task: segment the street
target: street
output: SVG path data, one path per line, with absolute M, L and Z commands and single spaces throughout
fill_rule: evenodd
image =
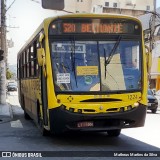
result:
M 31 120 L 25 120 L 23 116 L 23 111 L 20 107 L 18 101 L 17 92 L 9 92 L 7 96 L 8 100 L 8 104 L 10 102 L 13 115 L 13 119 L 9 122 L 3 123 L 0 124 L 1 128 L 0 133 L 0 151 L 73 151 L 71 152 L 78 151 L 95 151 L 95 153 L 106 151 L 116 151 L 114 152 L 123 151 L 160 151 L 160 137 L 159 139 L 160 133 L 160 111 L 154 114 L 148 111 L 147 116 L 145 127 L 140 128 L 128 129 L 122 130 L 122 134 L 116 138 L 108 137 L 106 133 L 82 133 L 66 135 L 61 136 L 57 137 L 53 136 L 43 137 L 33 121 Z M 59 155 L 63 157 L 63 152 Z M 85 160 L 85 157 L 81 158 Z M 147 158 L 151 160 L 151 157 Z M 94 157 L 89 157 L 92 159 Z M 157 157 L 153 159 L 158 159 Z

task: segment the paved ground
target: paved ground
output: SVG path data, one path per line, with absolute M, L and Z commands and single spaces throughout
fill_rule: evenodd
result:
M 7 104 L 3 105 L 1 103 L 0 108 L 0 123 L 5 123 L 9 121 L 13 118 L 10 104 L 6 103 Z
M 149 110 L 146 118 L 146 123 L 144 127 L 139 128 L 127 129 L 122 130 L 122 134 L 118 137 L 108 137 L 106 133 L 82 133 L 66 135 L 59 137 L 50 136 L 48 137 L 43 137 L 33 121 L 31 120 L 28 121 L 24 119 L 23 111 L 20 106 L 18 102 L 18 97 L 16 92 L 12 92 L 8 94 L 8 101 L 11 105 L 11 107 L 8 104 L 5 110 L 7 107 L 10 112 L 9 108 L 11 108 L 11 113 L 13 113 L 13 119 L 12 119 L 6 123 L 2 122 L 0 130 L 0 151 L 51 151 L 52 153 L 59 152 L 59 158 L 53 157 L 57 160 L 62 159 L 90 160 L 104 159 L 115 160 L 124 160 L 124 157 L 116 157 L 118 158 L 112 157 L 105 157 L 98 156 L 101 152 L 112 151 L 116 152 L 123 151 L 121 152 L 128 151 L 150 151 L 148 152 L 156 151 L 160 151 L 160 137 L 159 139 L 160 131 L 160 110 L 156 114 L 152 114 Z M 71 151 L 74 155 L 78 150 L 77 154 L 82 153 L 86 154 L 88 150 L 92 152 L 98 157 L 86 157 L 88 156 L 80 157 L 72 156 L 67 158 L 63 157 L 66 152 L 64 151 Z M 154 158 L 150 158 L 152 157 L 146 158 L 134 157 L 134 159 L 130 157 L 126 160 L 132 160 L 130 159 L 137 160 L 141 159 L 149 160 Z M 46 160 L 46 158 L 41 158 L 42 160 Z M 9 114 L 7 118 L 11 118 Z M 159 157 L 157 158 L 153 159 L 160 159 Z

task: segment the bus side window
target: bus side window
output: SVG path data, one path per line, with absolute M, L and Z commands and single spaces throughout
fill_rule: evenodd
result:
M 36 76 L 39 77 L 40 71 L 39 73 L 40 68 L 38 63 L 38 59 L 37 52 L 38 54 L 37 49 L 41 48 L 40 47 L 40 44 L 38 40 L 38 38 L 35 42 L 36 52 L 36 62 L 35 66 L 36 72 Z
M 30 76 L 33 77 L 34 75 L 34 48 L 33 43 L 30 48 Z
M 34 46 L 34 57 L 33 55 L 34 61 L 34 77 L 37 77 L 38 75 L 38 66 L 37 53 L 37 40 L 33 42 L 35 43 L 33 44 Z
M 27 57 L 26 64 L 27 62 L 26 66 L 27 64 L 27 77 L 29 77 L 29 49 L 26 50 Z

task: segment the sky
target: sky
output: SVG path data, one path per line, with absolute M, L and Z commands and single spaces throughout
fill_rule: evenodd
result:
M 34 0 L 40 2 L 40 3 L 36 3 L 31 0 L 16 0 L 15 2 L 7 12 L 6 14 L 7 22 L 7 37 L 8 39 L 12 39 L 14 43 L 14 47 L 9 49 L 8 54 L 8 63 L 11 64 L 16 64 L 17 62 L 17 53 L 34 32 L 39 25 L 40 25 L 44 18 L 54 16 L 60 13 L 55 11 L 44 9 L 41 7 L 41 0 Z M 7 7 L 11 6 L 10 5 L 14 0 L 7 0 Z M 160 0 L 157 0 L 157 8 L 160 7 Z
M 39 25 L 40 25 L 44 18 L 53 16 L 57 14 L 57 12 L 55 11 L 43 9 L 41 6 L 41 3 L 36 3 L 30 0 L 16 0 L 15 2 L 7 12 L 6 14 L 7 22 L 7 37 L 8 39 L 12 39 L 14 43 L 14 47 L 9 49 L 8 54 L 8 63 L 11 64 L 16 64 L 17 58 L 17 53 L 34 32 Z M 7 0 L 7 6 L 8 8 L 13 1 L 14 0 Z M 40 0 L 35 0 L 40 2 L 42 1 Z
M 160 0 L 156 0 L 157 4 L 156 2 L 156 6 L 157 8 L 160 7 Z

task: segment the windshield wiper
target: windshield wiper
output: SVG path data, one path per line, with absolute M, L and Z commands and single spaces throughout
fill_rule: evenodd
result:
M 119 36 L 117 41 L 116 42 L 114 46 L 109 54 L 109 56 L 107 60 L 105 60 L 105 66 L 107 66 L 110 62 L 115 52 L 118 47 L 122 37 L 120 36 Z M 105 58 L 106 58 L 106 57 L 105 56 Z
M 106 68 L 107 66 L 110 62 L 112 58 L 115 53 L 115 52 L 117 49 L 122 38 L 122 36 L 119 36 L 118 39 L 114 45 L 110 53 L 109 52 L 109 56 L 107 60 L 106 59 L 106 51 L 104 47 L 104 51 L 105 61 L 104 60 L 105 64 L 104 63 L 105 66 L 105 79 L 106 77 Z
M 72 40 L 71 43 L 72 47 L 71 45 L 71 55 L 72 69 L 73 73 L 74 71 L 74 76 L 76 84 L 76 85 L 78 88 L 76 76 L 75 65 L 75 40 Z

